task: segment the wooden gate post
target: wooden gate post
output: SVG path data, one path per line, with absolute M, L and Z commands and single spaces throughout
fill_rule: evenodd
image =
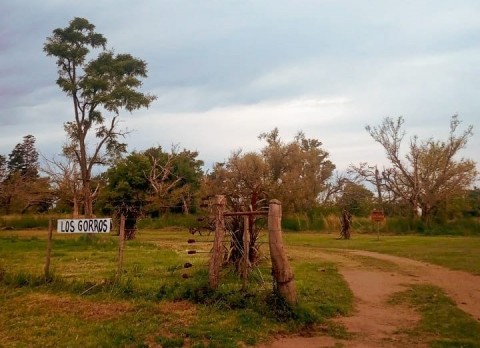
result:
M 284 250 L 281 227 L 281 216 L 282 218 L 281 202 L 274 199 L 269 202 L 268 224 L 270 253 L 272 264 L 272 273 L 279 293 L 289 304 L 294 305 L 298 303 L 297 294 L 293 271 L 290 266 Z
M 219 279 L 219 275 L 220 269 L 222 265 L 224 256 L 223 244 L 225 233 L 225 221 L 224 214 L 226 206 L 226 200 L 225 196 L 221 195 L 216 195 L 214 204 L 215 222 L 215 231 L 213 247 L 209 265 L 209 283 L 211 288 L 215 289 L 218 287 Z

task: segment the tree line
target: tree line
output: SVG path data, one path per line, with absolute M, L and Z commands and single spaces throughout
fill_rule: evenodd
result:
M 459 157 L 474 133 L 471 125 L 461 132 L 459 116 L 451 116 L 448 139 L 420 139 L 416 136 L 405 139 L 404 117 L 386 118 L 378 125 L 365 127 L 367 132 L 384 149 L 388 165 L 384 166 L 366 162 L 351 164 L 345 173 L 339 173 L 321 141 L 300 132 L 291 140 L 283 140 L 277 128 L 257 136 L 264 146 L 257 152 L 234 151 L 227 160 L 206 171 L 198 152 L 174 146 L 167 150 L 157 146 L 146 150 L 127 153 L 123 139 L 127 132 L 119 129 L 119 115 L 122 110 L 131 112 L 149 106 L 157 97 L 140 91 L 142 80 L 147 77 L 147 63 L 129 54 L 118 54 L 107 48 L 107 38 L 95 31 L 95 26 L 83 18 L 74 18 L 66 28 L 55 29 L 44 45 L 44 53 L 55 58 L 58 69 L 57 85 L 73 103 L 72 119 L 64 123 L 66 139 L 59 158 L 45 158 L 40 162 L 33 135 L 26 135 L 8 155 L 0 155 L 0 212 L 4 214 L 55 211 L 91 217 L 95 214 L 125 214 L 135 216 L 158 216 L 165 213 L 194 213 L 202 206 L 202 198 L 222 193 L 228 197 L 230 208 L 236 210 L 261 209 L 271 197 L 281 200 L 285 211 L 291 213 L 345 209 L 355 215 L 368 215 L 372 209 L 384 210 L 388 215 L 406 216 L 427 221 L 467 216 L 479 216 L 479 189 L 474 186 L 478 177 L 475 161 Z

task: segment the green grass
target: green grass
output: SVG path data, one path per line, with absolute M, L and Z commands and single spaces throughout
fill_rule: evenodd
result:
M 457 347 L 480 347 L 480 323 L 469 315 L 457 308 L 451 300 L 446 296 L 442 290 L 436 287 L 428 285 L 414 285 L 407 291 L 395 294 L 391 300 L 394 303 L 407 303 L 421 313 L 422 318 L 418 326 L 406 331 L 409 335 L 426 341 L 430 341 L 432 347 L 444 348 Z
M 158 345 L 173 347 L 236 347 L 266 342 L 272 335 L 299 332 L 320 333 L 347 340 L 349 335 L 330 318 L 346 315 L 352 311 L 353 296 L 334 263 L 326 261 L 320 253 L 359 249 L 368 250 L 407 257 L 480 274 L 480 238 L 466 237 L 382 236 L 377 242 L 376 235 L 354 235 L 350 241 L 339 240 L 332 234 L 291 232 L 284 235 L 289 260 L 294 271 L 300 302 L 299 306 L 291 308 L 272 294 L 272 283 L 269 260 L 266 256 L 251 275 L 247 289 L 242 290 L 241 281 L 228 267 L 222 273 L 221 284 L 215 292 L 208 287 L 207 270 L 208 254 L 187 255 L 187 249 L 209 251 L 211 236 L 194 237 L 198 242 L 192 246 L 185 243 L 191 237 L 186 229 L 140 230 L 135 241 L 126 242 L 123 273 L 120 282 L 114 281 L 117 267 L 118 237 L 110 235 L 98 236 L 95 240 L 54 233 L 51 264 L 52 278 L 48 283 L 43 278 L 47 235 L 46 230 L 0 231 L 0 346 L 11 347 L 34 346 L 60 346 L 67 342 L 72 347 L 136 347 Z M 431 328 L 420 326 L 412 335 L 417 334 L 439 347 L 478 347 L 478 337 L 467 332 L 476 332 L 476 326 L 456 312 L 452 304 L 433 289 L 420 287 L 399 296 L 397 300 L 409 301 L 431 319 L 442 318 L 443 323 L 437 324 L 445 334 L 440 335 Z M 395 265 L 365 257 L 355 259 L 368 267 L 395 271 Z M 192 262 L 193 268 L 183 269 L 185 262 Z M 420 307 L 421 303 L 434 303 L 429 308 Z M 263 251 L 267 256 L 267 246 L 263 245 Z
M 209 243 L 186 244 L 187 239 L 192 237 L 187 230 L 139 231 L 137 240 L 126 243 L 122 276 L 120 281 L 115 281 L 115 272 L 117 268 L 118 236 L 102 235 L 93 240 L 55 233 L 53 237 L 51 266 L 52 278 L 46 283 L 43 277 L 46 249 L 46 230 L 0 231 L 0 340 L 0 346 L 10 347 L 27 346 L 60 346 L 67 341 L 70 347 L 89 347 L 106 346 L 111 347 L 160 345 L 174 347 L 184 345 L 195 347 L 237 347 L 243 344 L 254 345 L 266 341 L 272 334 L 294 332 L 330 328 L 332 335 L 342 336 L 342 330 L 330 322 L 330 318 L 348 313 L 352 306 L 352 295 L 334 264 L 315 258 L 306 258 L 292 261 L 299 292 L 299 306 L 292 308 L 273 295 L 269 260 L 265 257 L 252 275 L 248 288 L 241 291 L 241 280 L 229 269 L 223 270 L 220 288 L 214 292 L 208 287 L 207 266 L 208 254 L 187 255 L 186 249 L 209 250 Z M 185 262 L 192 262 L 193 268 L 183 269 Z M 195 237 L 200 241 L 212 237 Z

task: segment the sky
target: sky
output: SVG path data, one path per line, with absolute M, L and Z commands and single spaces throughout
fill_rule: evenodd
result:
M 148 109 L 121 113 L 121 127 L 130 131 L 126 139 L 129 151 L 161 146 L 167 150 L 173 145 L 199 152 L 207 170 L 213 163 L 226 161 L 233 150 L 258 151 L 265 145 L 257 136 L 278 127 L 282 140 L 290 142 L 298 131 L 303 131 L 307 137 L 318 139 L 339 171 L 344 171 L 349 165 L 363 162 L 386 165 L 384 151 L 366 132 L 365 125 L 378 126 L 385 117 L 403 117 L 407 140 L 416 134 L 421 139 L 447 140 L 451 115 L 457 114 L 461 121 L 460 132 L 473 125 L 474 135 L 459 156 L 480 161 L 480 0 L 319 0 L 277 1 L 245 0 L 137 0 L 87 0 L 74 2 L 63 0 L 2 0 L 0 4 L 0 154 L 7 156 L 26 134 L 35 135 L 38 152 L 48 158 L 60 153 L 65 139 L 63 123 L 73 118 L 72 102 L 56 85 L 57 69 L 54 57 L 47 57 L 43 51 L 45 41 L 55 28 L 65 28 L 74 17 L 86 17 L 108 39 L 107 46 L 117 53 L 128 53 L 148 63 L 148 78 L 143 81 L 142 91 L 156 95 L 157 99 Z

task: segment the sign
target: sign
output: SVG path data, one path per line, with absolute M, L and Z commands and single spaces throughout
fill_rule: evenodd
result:
M 371 213 L 371 220 L 377 222 L 381 222 L 385 219 L 383 211 L 373 210 Z
M 93 219 L 61 219 L 57 220 L 57 232 L 62 233 L 109 233 L 111 226 L 111 218 L 97 218 Z

